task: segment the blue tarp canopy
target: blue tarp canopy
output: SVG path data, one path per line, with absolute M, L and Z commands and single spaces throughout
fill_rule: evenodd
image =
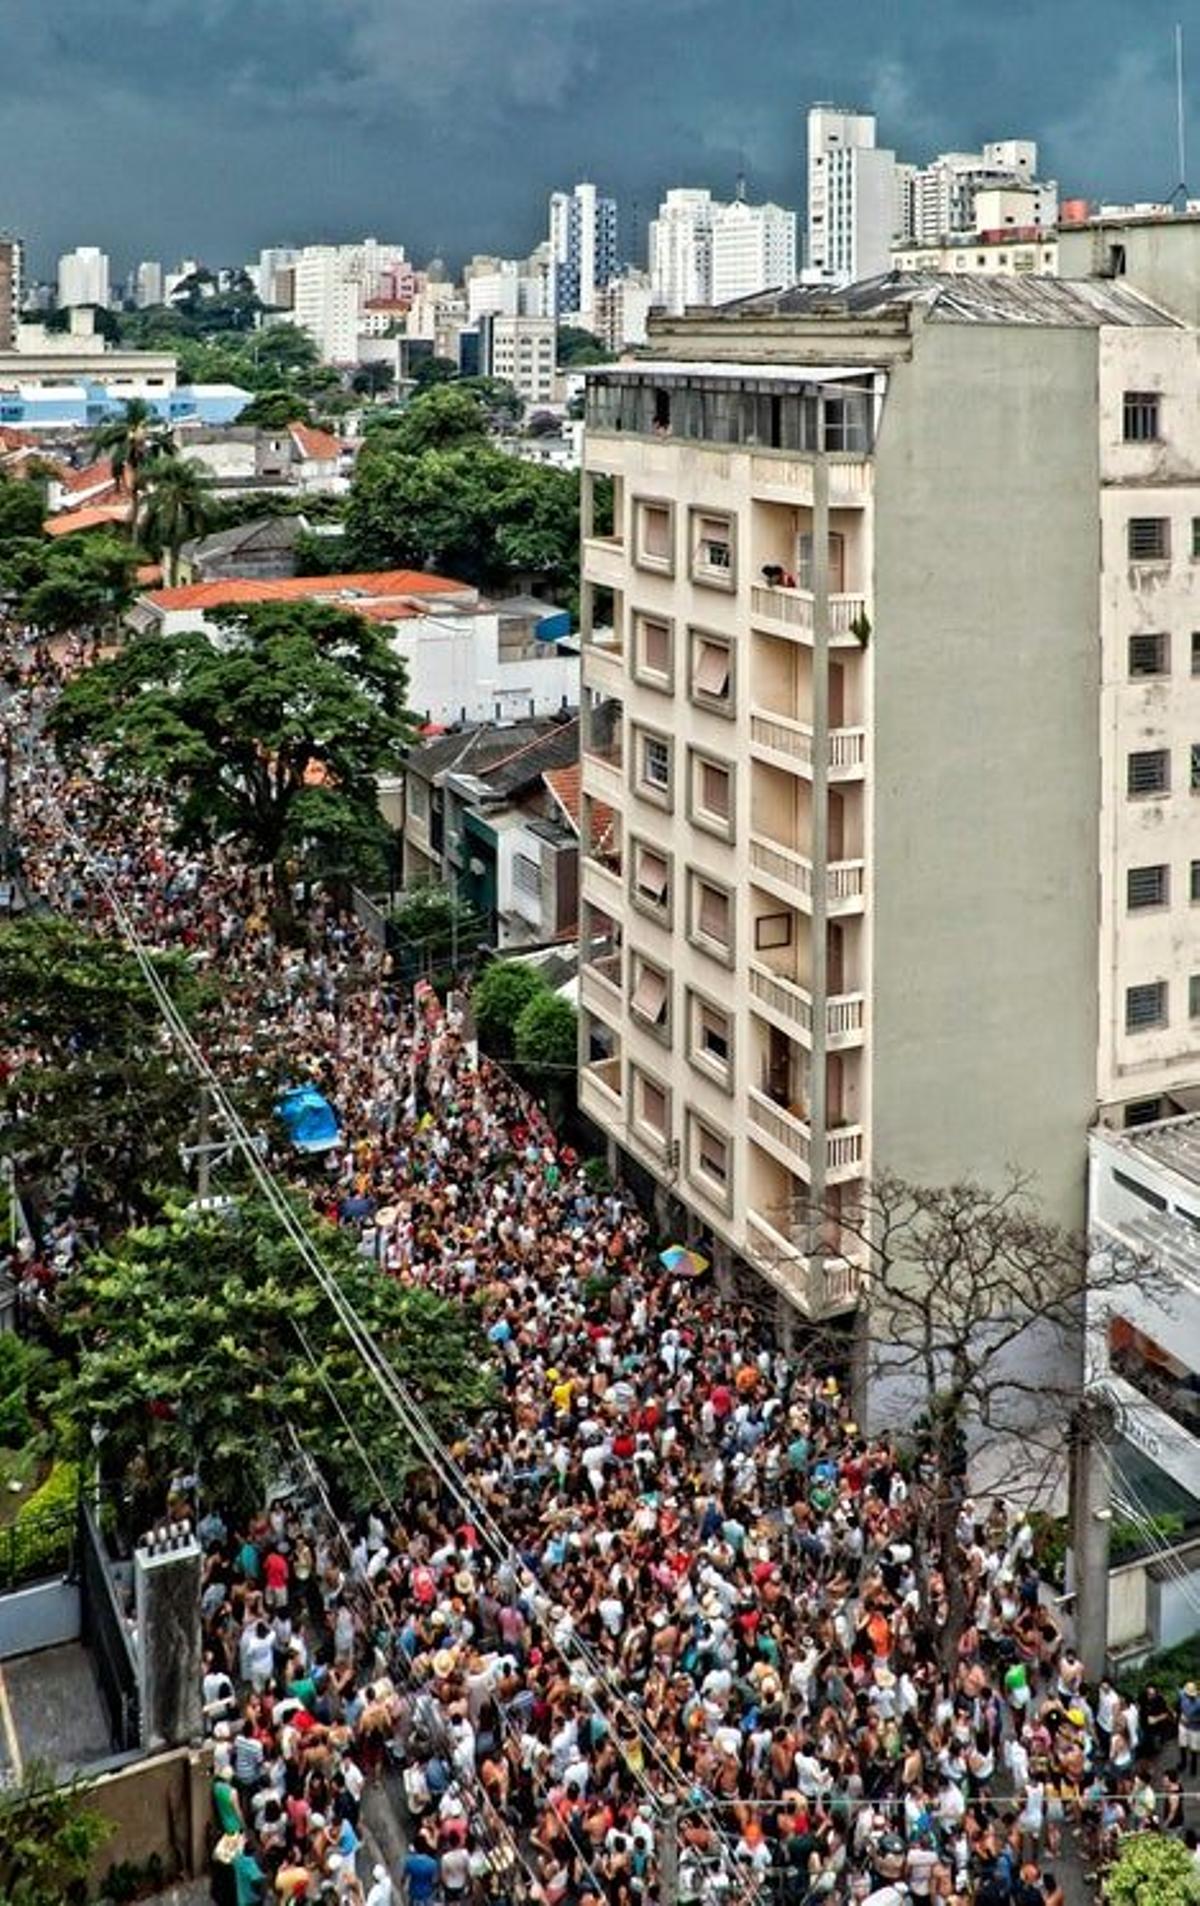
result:
M 287 1091 L 275 1106 L 276 1115 L 284 1126 L 290 1140 L 297 1149 L 308 1152 L 326 1151 L 339 1141 L 340 1131 L 336 1115 L 327 1100 L 313 1086 L 300 1086 Z

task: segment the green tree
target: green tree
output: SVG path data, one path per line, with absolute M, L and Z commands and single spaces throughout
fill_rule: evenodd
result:
M 441 384 L 453 382 L 459 374 L 455 360 L 443 356 L 431 355 L 419 360 L 413 376 L 413 381 L 417 391 L 420 392 Z
M 521 961 L 497 960 L 487 967 L 474 988 L 472 1004 L 478 1036 L 485 1049 L 501 1060 L 511 1059 L 514 1055 L 517 1023 L 524 1009 L 547 991 L 543 977 L 535 967 Z
M 22 538 L 36 538 L 41 535 L 46 511 L 45 495 L 41 484 L 0 473 L 0 545 Z
M 514 1030 L 514 1056 L 524 1078 L 557 1112 L 573 1101 L 578 1049 L 578 1020 L 574 1007 L 565 998 L 545 988 L 528 1000 L 518 1015 Z
M 88 1787 L 79 1783 L 57 1785 L 54 1770 L 47 1762 L 30 1762 L 16 1786 L 0 1789 L 0 1906 L 68 1906 L 71 1901 L 86 1899 L 86 1879 L 94 1856 L 113 1831 L 113 1825 L 88 1802 Z
M 401 957 L 403 967 L 414 975 L 437 971 L 472 953 L 481 930 L 480 918 L 450 888 L 430 882 L 407 890 L 398 896 L 389 913 L 389 943 Z
M 198 844 L 233 836 L 256 862 L 272 867 L 285 905 L 291 876 L 317 877 L 331 835 L 339 829 L 357 847 L 366 836 L 378 840 L 377 776 L 398 769 L 414 730 L 405 708 L 407 672 L 382 629 L 351 612 L 317 602 L 282 602 L 218 611 L 216 639 L 198 630 L 136 638 L 117 656 L 77 676 L 66 688 L 53 715 L 53 731 L 68 757 L 101 746 L 104 778 L 119 785 L 164 787 L 173 800 L 179 840 Z
M 115 478 L 127 487 L 131 508 L 131 535 L 136 538 L 140 521 L 140 505 L 147 467 L 154 460 L 174 454 L 175 447 L 169 431 L 150 404 L 142 398 L 133 398 L 126 401 L 121 412 L 100 424 L 92 434 L 92 446 L 97 455 L 109 457 Z
M 91 931 L 63 918 L 41 915 L 0 924 L 0 1048 L 34 1055 L 10 1072 L 0 1087 L 0 1120 L 7 1126 L 5 1141 L 23 1187 L 53 1187 L 66 1157 L 75 1160 L 82 1199 L 109 1224 L 124 1220 L 135 1207 L 139 1187 L 178 1176 L 178 1145 L 194 1115 L 195 1089 L 163 1038 L 160 1013 L 137 961 L 118 940 L 97 938 Z M 180 955 L 161 955 L 154 962 L 184 1019 L 194 1022 L 209 996 Z
M 96 1422 L 104 1428 L 103 1459 L 114 1475 L 148 1475 L 157 1490 L 179 1465 L 198 1469 L 206 1494 L 238 1512 L 258 1506 L 291 1430 L 318 1456 L 344 1503 L 361 1507 L 374 1493 L 341 1412 L 389 1491 L 399 1488 L 415 1456 L 320 1283 L 269 1207 L 250 1200 L 223 1214 L 164 1213 L 161 1222 L 129 1233 L 114 1250 L 94 1256 L 64 1292 L 61 1327 L 78 1360 L 55 1400 L 83 1432 Z M 411 1384 L 440 1432 L 449 1434 L 465 1413 L 484 1407 L 493 1397 L 493 1378 L 477 1322 L 468 1308 L 380 1275 L 346 1234 L 297 1210 L 328 1271 L 403 1382 Z
M 352 388 L 357 394 L 377 399 L 391 392 L 395 384 L 395 371 L 392 365 L 383 361 L 370 361 L 360 366 L 351 377 Z
M 391 451 L 416 455 L 432 449 L 443 450 L 469 442 L 482 442 L 487 435 L 487 414 L 479 394 L 457 384 L 439 386 L 410 400 L 389 433 L 388 447 Z
M 19 619 L 46 636 L 91 632 L 98 643 L 114 637 L 136 594 L 137 553 L 126 540 L 96 532 L 36 544 L 16 543 L 0 554 L 0 579 L 15 589 Z
M 1104 1880 L 1103 1897 L 1108 1906 L 1196 1906 L 1200 1899 L 1200 1881 L 1191 1852 L 1181 1843 L 1162 1834 L 1148 1832 L 1129 1836 L 1123 1839 L 1116 1859 Z
M 282 429 L 294 422 L 311 424 L 313 420 L 312 407 L 296 390 L 284 386 L 261 391 L 238 413 L 237 422 L 242 425 L 253 425 L 267 429 Z
M 565 325 L 559 327 L 557 341 L 557 361 L 560 367 L 571 368 L 613 361 L 613 354 L 607 350 L 596 335 L 581 327 Z
M 211 487 L 206 468 L 196 459 L 171 458 L 153 461 L 147 472 L 147 496 L 142 525 L 142 536 L 148 548 L 163 556 L 165 581 L 170 587 L 176 579 L 180 549 L 187 539 L 203 534 L 211 521 Z

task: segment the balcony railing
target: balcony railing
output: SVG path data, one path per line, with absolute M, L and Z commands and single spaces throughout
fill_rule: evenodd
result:
M 791 849 L 753 834 L 750 841 L 750 863 L 754 870 L 810 902 L 813 889 L 813 871 L 811 861 Z M 865 878 L 865 863 L 861 860 L 828 862 L 826 872 L 828 906 L 833 913 L 857 911 L 863 899 Z
M 786 633 L 812 634 L 815 626 L 815 598 L 811 591 L 756 584 L 751 587 L 751 612 L 758 622 L 772 625 Z M 848 645 L 859 640 L 854 628 L 864 626 L 867 613 L 866 598 L 859 594 L 830 594 L 829 601 L 829 633 L 834 641 Z
M 622 762 L 620 756 L 602 755 L 585 749 L 581 756 L 582 778 L 583 791 L 608 805 L 619 807 L 624 789 Z
M 611 1009 L 619 1005 L 621 996 L 622 955 L 619 950 L 586 962 L 581 968 L 582 995 L 585 1003 L 598 1003 Z
M 752 454 L 750 465 L 751 484 L 754 492 L 787 490 L 790 503 L 802 504 L 813 499 L 814 459 L 803 460 L 778 452 L 769 454 Z M 827 465 L 831 505 L 841 502 L 856 503 L 864 501 L 871 488 L 871 459 L 847 454 L 841 458 L 830 456 Z
M 583 1109 L 607 1123 L 618 1122 L 622 1119 L 623 1105 L 621 1089 L 621 1061 L 618 1056 L 584 1065 L 580 1072 L 580 1101 Z
M 585 579 L 603 586 L 619 585 L 623 574 L 625 551 L 623 540 L 615 537 L 592 536 L 583 540 L 583 567 Z
M 749 969 L 751 997 L 799 1032 L 806 1043 L 810 1043 L 814 1021 L 812 996 L 808 991 L 759 963 L 751 962 Z M 864 999 L 862 994 L 829 995 L 826 1002 L 826 1038 L 830 1046 L 847 1046 L 861 1043 L 864 1023 Z
M 751 741 L 756 745 L 798 763 L 805 768 L 811 768 L 813 757 L 813 734 L 811 726 L 776 713 L 751 711 Z M 865 760 L 865 730 L 861 728 L 837 728 L 829 731 L 827 760 L 831 778 L 847 778 L 861 774 Z
M 747 1212 L 746 1250 L 749 1258 L 769 1280 L 810 1317 L 825 1317 L 856 1307 L 864 1274 L 860 1264 L 835 1256 L 810 1256 L 800 1244 L 782 1233 L 755 1210 Z
M 806 1171 L 809 1165 L 811 1142 L 809 1127 L 801 1119 L 777 1104 L 756 1088 L 749 1087 L 749 1113 L 751 1125 L 770 1139 Z

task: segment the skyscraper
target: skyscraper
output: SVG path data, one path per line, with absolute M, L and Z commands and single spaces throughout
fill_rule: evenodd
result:
M 575 317 L 586 325 L 592 317 L 597 289 L 607 284 L 618 268 L 618 220 L 616 200 L 600 195 L 593 183 L 581 182 L 569 192 L 554 192 L 549 201 L 549 239 L 553 268 L 554 314 L 560 318 Z
M 59 258 L 57 276 L 59 306 L 66 308 L 90 305 L 107 307 L 110 299 L 110 273 L 108 256 L 97 247 L 83 246 Z
M 15 237 L 0 235 L 0 350 L 12 350 L 16 346 L 21 298 L 22 264 L 22 245 Z
M 818 283 L 843 284 L 879 275 L 889 270 L 889 250 L 897 228 L 896 161 L 894 151 L 877 148 L 875 116 L 818 103 L 808 112 L 806 280 Z
M 135 303 L 139 309 L 160 305 L 164 297 L 164 271 L 160 261 L 147 260 L 140 262 L 136 269 L 133 286 Z

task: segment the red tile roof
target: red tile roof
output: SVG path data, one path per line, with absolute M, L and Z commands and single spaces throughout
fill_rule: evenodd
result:
M 63 469 L 57 479 L 62 489 L 72 494 L 97 491 L 117 485 L 110 460 L 104 459 L 78 469 Z
M 409 607 L 405 599 L 414 597 L 463 595 L 475 598 L 470 586 L 422 571 L 397 570 L 279 579 L 234 578 L 153 591 L 144 599 L 165 612 L 211 609 L 231 604 L 310 599 L 330 601 L 341 607 L 356 608 L 376 619 L 393 619 L 378 614 L 382 604 L 395 605 L 395 617 L 420 612 Z
M 576 835 L 580 834 L 582 790 L 582 768 L 580 763 L 573 763 L 566 767 L 545 771 L 543 780 Z M 616 817 L 614 811 L 602 803 L 592 801 L 592 839 L 589 845 L 595 848 L 605 848 L 611 839 Z
M 0 426 L 0 458 L 38 448 L 38 440 L 35 435 L 11 426 Z
M 329 432 L 299 423 L 290 425 L 290 432 L 293 442 L 303 458 L 320 461 L 338 461 L 342 448 L 340 440 Z
M 130 507 L 128 500 L 115 500 L 89 503 L 76 509 L 60 512 L 44 520 L 44 532 L 53 538 L 109 524 L 122 525 L 129 521 Z

